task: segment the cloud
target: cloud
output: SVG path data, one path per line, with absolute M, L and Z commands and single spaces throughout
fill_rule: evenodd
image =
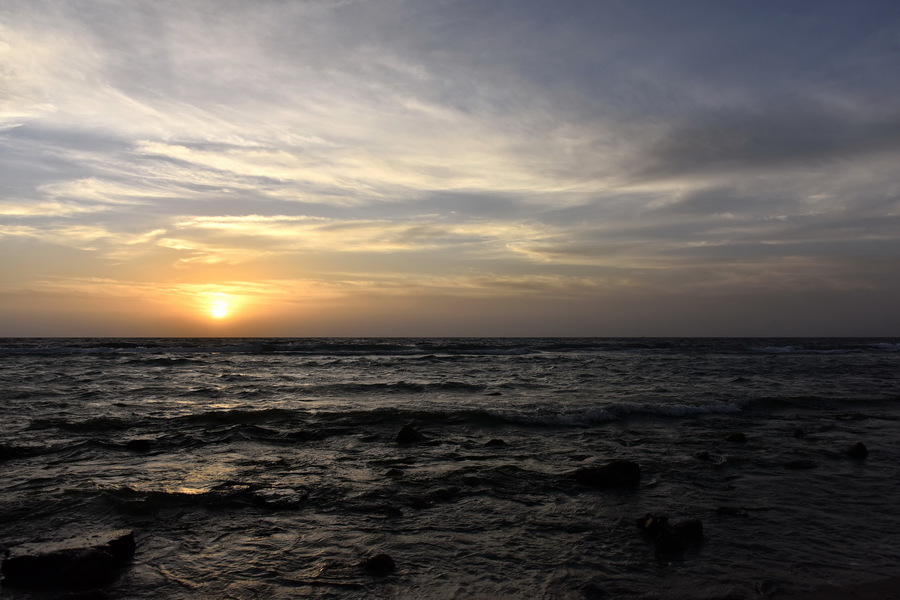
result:
M 648 148 L 642 165 L 632 176 L 638 179 L 668 177 L 725 176 L 748 175 L 763 172 L 783 173 L 799 169 L 843 167 L 846 163 L 881 155 L 900 155 L 900 113 L 860 114 L 850 110 L 827 109 L 812 101 L 804 103 L 794 101 L 784 105 L 755 107 L 749 111 L 727 110 L 708 112 L 682 122 L 677 122 Z
M 395 303 L 405 288 L 410 296 L 578 298 L 582 312 L 598 297 L 703 297 L 722 294 L 867 290 L 888 296 L 896 291 L 883 275 L 898 253 L 900 126 L 897 97 L 896 19 L 887 3 L 756 4 L 643 2 L 383 1 L 133 2 L 74 3 L 57 0 L 9 0 L 0 9 L 0 248 L 18 285 L 70 271 L 95 286 L 142 287 L 258 281 L 301 294 L 304 286 L 340 297 L 389 294 Z
M 176 222 L 176 227 L 185 231 L 200 230 L 214 232 L 217 239 L 260 238 L 265 239 L 267 248 L 280 247 L 286 250 L 306 250 L 316 252 L 388 253 L 430 250 L 438 248 L 464 252 L 473 247 L 475 252 L 495 254 L 523 239 L 539 239 L 548 234 L 537 227 L 519 223 L 489 222 L 459 223 L 426 218 L 398 220 L 345 220 L 283 215 L 273 216 L 248 215 L 186 218 Z

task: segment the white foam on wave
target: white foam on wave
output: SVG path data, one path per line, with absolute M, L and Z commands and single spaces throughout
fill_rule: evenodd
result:
M 870 346 L 876 349 L 881 350 L 892 352 L 896 352 L 900 351 L 900 343 L 875 343 Z
M 749 348 L 753 351 L 765 353 L 779 354 L 799 352 L 803 349 L 795 346 L 768 346 L 766 347 L 755 347 Z

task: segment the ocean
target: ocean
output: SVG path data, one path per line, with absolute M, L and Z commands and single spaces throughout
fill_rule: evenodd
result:
M 863 582 L 897 575 L 900 562 L 900 342 L 896 339 L 547 339 L 153 339 L 0 339 L 0 545 L 12 553 L 22 545 L 111 529 L 133 529 L 137 553 L 117 579 L 89 597 L 132 599 L 185 598 L 560 598 L 689 599 L 782 597 L 827 585 Z M 702 523 L 703 538 L 663 547 L 637 525 L 648 514 Z M 574 476 L 582 468 L 627 460 L 640 466 L 639 482 L 598 487 Z M 71 597 L 59 589 L 3 588 L 0 597 L 14 599 Z M 390 556 L 390 567 L 371 568 L 376 555 Z M 859 441 L 868 449 L 867 457 L 846 454 Z

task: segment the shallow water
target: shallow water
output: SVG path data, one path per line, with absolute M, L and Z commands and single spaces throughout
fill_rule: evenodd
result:
M 139 549 L 131 566 L 106 593 L 111 598 L 710 598 L 759 596 L 895 575 L 898 562 L 900 434 L 900 344 L 895 340 L 611 339 L 223 340 L 42 340 L 0 339 L 1 445 L 0 542 L 9 547 L 79 531 L 126 527 L 135 529 Z M 646 512 L 703 520 L 705 541 L 678 554 L 657 554 L 634 524 Z M 637 461 L 644 473 L 637 489 L 597 490 L 579 485 L 569 476 L 576 468 L 616 458 Z M 386 577 L 370 574 L 359 563 L 376 553 L 390 553 L 398 568 Z M 409 423 L 425 436 L 418 444 L 400 445 L 394 438 Z M 855 441 L 864 441 L 871 454 L 864 460 L 850 459 L 842 451 Z M 9 598 L 54 597 L 5 589 Z M 725 441 L 734 431 L 746 434 L 746 443 Z

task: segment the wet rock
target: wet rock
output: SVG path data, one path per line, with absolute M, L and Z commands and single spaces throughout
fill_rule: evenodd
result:
M 326 438 L 330 432 L 316 429 L 309 429 L 307 430 L 296 430 L 289 432 L 284 436 L 286 440 L 293 442 L 304 442 L 319 441 Z M 334 432 L 335 436 L 340 432 Z
M 396 442 L 399 444 L 411 444 L 424 440 L 424 435 L 423 435 L 410 425 L 406 425 L 397 433 Z
M 20 449 L 4 444 L 0 444 L 0 462 L 11 460 L 24 457 L 26 453 Z
M 384 506 L 384 517 L 391 519 L 402 518 L 403 514 L 401 510 L 394 506 Z
M 496 439 L 492 439 L 485 443 L 486 448 L 487 447 L 502 447 L 507 445 L 507 444 L 504 440 L 494 438 Z
M 741 432 L 736 432 L 730 434 L 725 437 L 725 441 L 736 443 L 747 443 L 747 438 L 745 434 Z
M 769 580 L 763 580 L 754 583 L 754 588 L 760 598 L 771 598 L 778 595 L 779 587 L 776 582 Z
M 426 496 L 417 496 L 409 499 L 409 507 L 419 510 L 430 508 L 434 505 L 433 501 Z
M 686 548 L 681 539 L 670 530 L 666 530 L 653 540 L 654 550 L 657 555 L 672 554 L 677 554 L 683 552 Z
M 103 533 L 73 538 L 57 543 L 24 545 L 14 549 L 2 564 L 3 586 L 22 588 L 44 588 L 49 587 L 82 588 L 102 586 L 110 583 L 117 578 L 121 570 L 134 555 L 135 543 L 133 532 L 129 530 L 116 530 Z
M 682 542 L 689 546 L 696 545 L 702 541 L 703 537 L 703 525 L 700 519 L 693 518 L 675 523 L 673 527 L 676 535 Z
M 605 589 L 596 583 L 590 582 L 581 587 L 581 592 L 585 600 L 604 600 L 610 597 L 609 596 Z
M 423 495 L 416 496 L 409 498 L 409 504 L 412 508 L 419 509 L 431 508 L 435 503 L 448 503 L 453 502 L 458 499 L 459 495 L 462 491 L 460 487 L 454 486 L 434 489 Z
M 704 450 L 702 451 L 696 452 L 693 456 L 699 460 L 707 461 L 711 461 L 712 458 L 708 450 Z
M 94 589 L 67 593 L 62 596 L 55 597 L 54 600 L 109 600 L 112 598 L 106 592 L 101 589 Z
M 652 541 L 656 554 L 669 554 L 682 552 L 689 547 L 697 545 L 703 540 L 703 529 L 702 522 L 698 519 L 690 519 L 672 525 L 666 516 L 649 513 L 637 520 L 636 524 L 646 538 Z
M 667 517 L 650 513 L 649 513 L 636 520 L 636 524 L 639 529 L 651 538 L 655 538 L 669 528 L 668 519 Z
M 633 487 L 639 485 L 641 474 L 640 466 L 636 463 L 628 460 L 614 460 L 604 465 L 583 467 L 576 470 L 572 475 L 580 484 L 598 488 Z
M 793 431 L 793 437 L 798 438 L 805 438 L 807 435 L 806 431 L 800 428 L 795 428 Z
M 390 555 L 384 553 L 380 553 L 366 559 L 363 563 L 363 567 L 368 571 L 374 575 L 383 576 L 388 574 L 396 570 L 396 563 Z
M 124 447 L 128 450 L 135 452 L 146 452 L 151 451 L 154 445 L 154 441 L 149 439 L 134 439 L 126 442 Z
M 846 455 L 852 458 L 859 459 L 863 459 L 867 457 L 869 453 L 865 445 L 861 442 L 856 442 L 845 450 Z

